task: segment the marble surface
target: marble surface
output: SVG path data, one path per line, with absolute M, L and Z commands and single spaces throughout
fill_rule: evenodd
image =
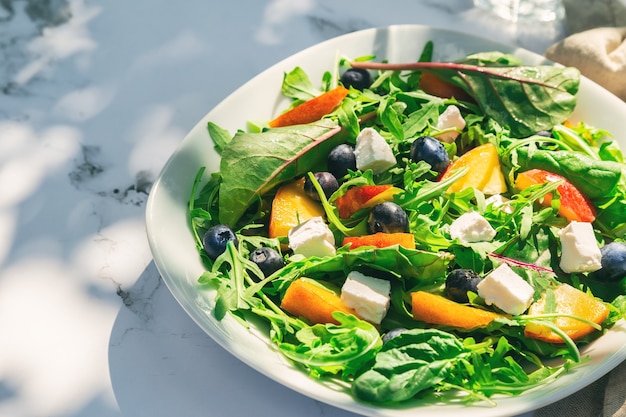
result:
M 303 48 L 344 33 L 369 27 L 400 23 L 414 23 L 455 29 L 521 46 L 539 53 L 567 33 L 564 24 L 543 24 L 530 30 L 499 20 L 473 8 L 471 0 L 398 0 L 384 4 L 370 0 L 232 0 L 226 1 L 188 0 L 183 3 L 163 0 L 0 0 L 0 334 L 0 416 L 30 417 L 179 416 L 347 416 L 351 414 L 297 394 L 248 368 L 213 342 L 186 315 L 163 284 L 151 258 L 144 229 L 145 204 L 152 182 L 188 130 L 210 109 L 245 81 L 275 62 Z

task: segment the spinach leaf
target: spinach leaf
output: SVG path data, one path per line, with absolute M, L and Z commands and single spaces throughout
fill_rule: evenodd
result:
M 331 148 L 338 144 L 336 135 L 341 129 L 334 120 L 325 119 L 312 124 L 273 129 L 260 133 L 252 133 L 238 132 L 223 150 L 220 165 L 222 180 L 219 195 L 219 216 L 220 222 L 234 226 L 248 208 L 254 201 L 277 185 L 305 173 L 325 160 Z
M 517 164 L 524 170 L 536 168 L 546 170 L 565 177 L 585 195 L 589 198 L 593 199 L 610 195 L 619 182 L 622 175 L 622 168 L 620 163 L 609 161 L 603 161 L 592 158 L 578 152 L 562 151 L 548 151 L 523 147 L 516 150 L 517 158 Z
M 356 378 L 353 384 L 353 391 L 357 397 L 366 401 L 377 402 L 398 402 L 408 400 L 424 389 L 430 388 L 444 380 L 445 376 L 450 371 L 452 363 L 466 350 L 455 335 L 434 329 L 411 329 L 394 338 L 387 342 L 376 356 L 374 365 Z

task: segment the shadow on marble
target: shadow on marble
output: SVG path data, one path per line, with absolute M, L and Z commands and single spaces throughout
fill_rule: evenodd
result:
M 153 417 L 181 415 L 188 417 L 213 415 L 218 416 L 243 416 L 247 415 L 281 417 L 292 417 L 296 409 L 299 416 L 311 416 L 332 415 L 336 417 L 352 417 L 354 414 L 312 400 L 277 383 L 254 370 L 230 354 L 217 344 L 196 325 L 175 300 L 160 277 L 153 261 L 147 267 L 134 285 L 123 294 L 124 305 L 119 312 L 111 332 L 109 348 L 109 370 L 114 393 L 122 414 L 137 417 L 148 416 Z

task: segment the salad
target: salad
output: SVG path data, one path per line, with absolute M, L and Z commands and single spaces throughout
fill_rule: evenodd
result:
M 525 66 L 513 56 L 496 52 L 477 53 L 454 62 L 432 62 L 433 44 L 427 42 L 418 61 L 399 65 L 379 61 L 373 56 L 339 60 L 317 84 L 299 66 L 285 74 L 282 91 L 292 104 L 273 120 L 252 123 L 234 135 L 211 122 L 207 126 L 221 159 L 220 170 L 202 184 L 204 169 L 197 174 L 189 204 L 191 226 L 206 269 L 198 284 L 217 289 L 213 313 L 219 321 L 229 313 L 243 324 L 264 327 L 275 348 L 316 379 L 342 381 L 360 401 L 383 404 L 400 403 L 416 397 L 451 398 L 492 403 L 495 394 L 514 395 L 544 384 L 586 361 L 578 350 L 626 315 L 626 268 L 626 171 L 623 156 L 609 132 L 569 119 L 576 104 L 579 75 L 576 69 L 547 66 Z

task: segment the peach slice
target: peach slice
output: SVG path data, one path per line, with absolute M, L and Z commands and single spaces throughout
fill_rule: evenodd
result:
M 486 326 L 492 321 L 497 318 L 506 317 L 506 316 L 493 312 L 462 304 L 456 302 L 439 295 L 422 291 L 411 292 L 413 318 L 428 323 L 466 329 L 472 329 Z
M 463 176 L 457 180 L 449 187 L 448 192 L 458 192 L 471 187 L 479 190 L 486 194 L 491 195 L 500 194 L 507 191 L 507 187 L 501 167 L 496 148 L 493 144 L 488 143 L 472 149 L 464 154 L 452 163 L 444 173 L 441 179 L 443 180 L 451 176 L 454 171 L 465 166 L 469 168 L 468 172 Z
M 389 185 L 366 185 L 353 187 L 346 191 L 343 195 L 336 199 L 334 203 L 338 210 L 340 218 L 346 219 L 350 217 L 360 209 L 372 207 L 382 202 L 393 201 L 393 196 L 403 190 L 394 187 Z
M 304 178 L 281 186 L 278 190 L 273 200 L 269 224 L 269 237 L 276 237 L 287 236 L 290 229 L 305 221 L 318 216 L 325 216 L 325 212 L 321 204 L 308 196 L 304 190 Z
M 362 246 L 373 246 L 379 248 L 388 247 L 397 244 L 409 249 L 416 249 L 414 237 L 411 233 L 385 233 L 379 232 L 374 234 L 368 235 L 349 237 L 345 237 L 343 241 L 343 245 L 350 244 L 350 249 L 355 249 Z
M 605 320 L 609 313 L 608 307 L 601 301 L 589 294 L 581 291 L 567 284 L 561 284 L 553 290 L 556 303 L 556 312 L 583 318 L 597 324 L 601 324 Z M 594 329 L 591 325 L 575 319 L 567 317 L 559 317 L 553 322 L 573 340 L 577 339 L 591 333 Z M 532 323 L 528 323 L 525 327 L 524 333 L 526 337 L 541 340 L 550 343 L 563 343 L 562 338 L 547 327 L 539 324 Z M 527 314 L 530 316 L 543 313 L 546 302 L 546 294 L 544 293 L 541 298 L 531 305 Z
M 271 128 L 281 127 L 311 123 L 321 119 L 339 105 L 343 99 L 347 96 L 349 90 L 342 86 L 337 87 L 307 101 L 280 115 L 268 123 Z
M 340 300 L 340 296 L 334 291 L 311 279 L 307 278 L 299 278 L 291 283 L 285 293 L 281 303 L 281 308 L 295 316 L 304 318 L 313 324 L 324 323 L 332 323 L 339 324 L 332 316 L 332 312 L 339 311 L 349 314 L 355 314 L 354 310 L 348 307 Z
M 549 182 L 564 181 L 558 186 L 557 190 L 560 195 L 560 206 L 558 212 L 560 216 L 565 218 L 569 221 L 589 222 L 590 223 L 595 220 L 595 209 L 589 200 L 570 182 L 562 176 L 540 169 L 532 169 L 518 174 L 515 183 L 516 188 L 522 190 L 532 185 Z M 552 200 L 552 195 L 546 195 L 541 202 L 542 205 L 549 207 Z

